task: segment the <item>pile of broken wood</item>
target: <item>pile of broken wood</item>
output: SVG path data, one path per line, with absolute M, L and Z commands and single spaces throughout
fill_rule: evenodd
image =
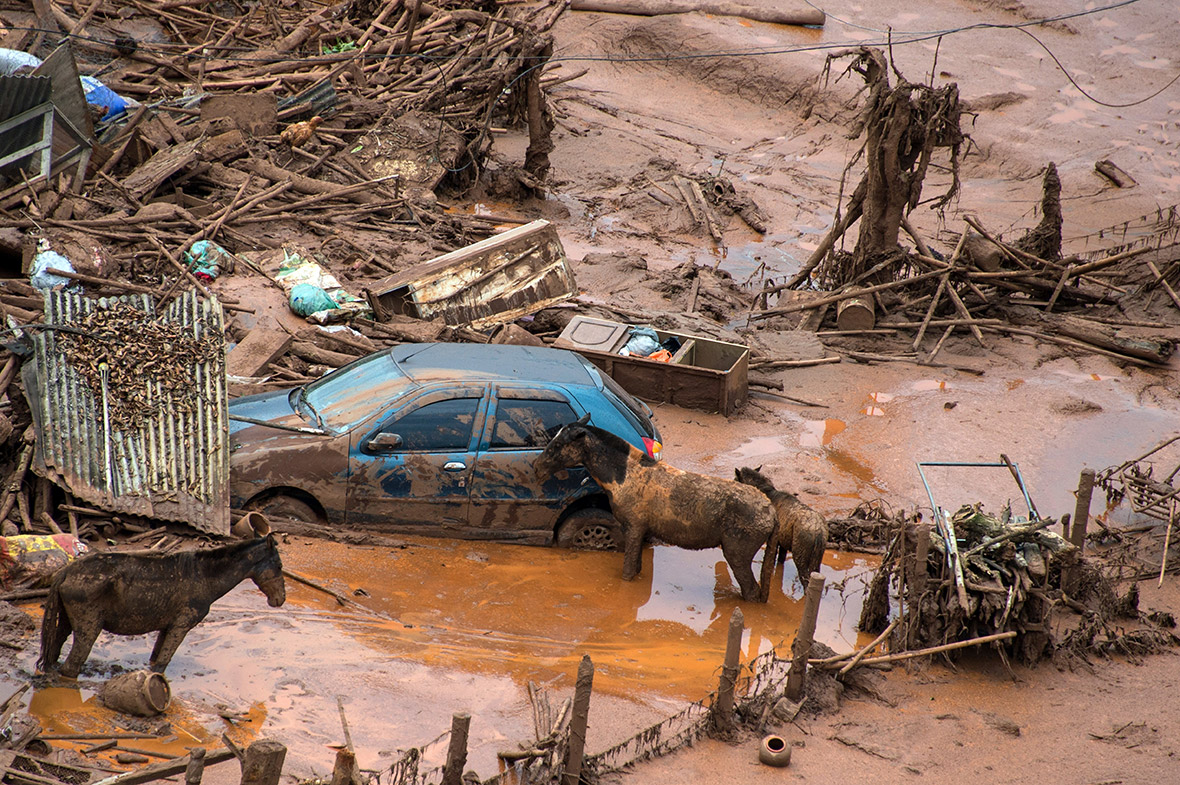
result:
M 1023 336 L 1145 367 L 1159 367 L 1168 361 L 1176 343 L 1170 338 L 1143 334 L 1125 337 L 1120 328 L 1166 329 L 1180 316 L 1180 252 L 1174 244 L 1164 248 L 1150 242 L 1094 260 L 1042 251 L 1043 257 L 1024 249 L 1029 243 L 1001 241 L 969 215 L 949 257 L 933 251 L 906 221 L 916 248 L 913 252 L 892 255 L 847 281 L 833 274 L 843 255 L 827 256 L 843 225 L 839 221 L 799 274 L 782 284 L 765 287 L 749 319 L 757 323 L 802 313 L 799 326 L 837 344 L 850 341 L 855 348 L 840 348 L 841 354 L 858 361 L 903 361 L 932 365 L 953 333 L 960 330 L 985 351 L 996 347 L 989 335 Z M 1158 296 L 1166 296 L 1176 310 L 1166 316 L 1167 322 L 1142 319 Z M 872 336 L 874 351 L 858 351 L 865 343 L 863 336 Z M 770 306 L 769 297 L 778 294 L 779 302 Z
M 398 271 L 395 261 L 409 242 L 434 250 L 455 248 L 490 234 L 497 218 L 446 215 L 433 192 L 445 178 L 460 187 L 482 172 L 496 125 L 528 120 L 541 150 L 548 141 L 543 98 L 542 72 L 553 42 L 548 32 L 566 5 L 559 2 L 481 10 L 471 1 L 445 8 L 403 0 L 327 3 L 299 0 L 276 7 L 251 6 L 235 16 L 217 13 L 206 3 L 118 1 L 67 6 L 49 0 L 35 26 L 7 31 L 0 46 L 42 54 L 60 39 L 78 53 L 80 73 L 100 72 L 106 86 L 142 104 L 120 117 L 98 125 L 88 174 L 10 183 L 0 194 L 0 225 L 23 232 L 26 258 L 34 252 L 32 234 L 91 247 L 76 265 L 80 279 L 122 290 L 169 292 L 168 281 L 182 279 L 203 290 L 181 259 L 196 240 L 212 240 L 233 251 L 281 247 L 274 228 L 282 223 L 333 248 L 345 270 L 381 276 Z M 161 26 L 157 41 L 139 43 L 119 33 L 129 17 Z M 537 187 L 549 164 L 539 152 L 517 173 L 522 181 Z
M 1047 529 L 1056 519 L 1012 520 L 1007 510 L 998 517 L 985 513 L 979 505 L 965 506 L 953 515 L 945 511 L 937 527 L 911 524 L 899 527 L 872 582 L 859 622 L 862 631 L 896 630 L 894 641 L 899 649 L 917 649 L 982 638 L 1011 642 L 997 647 L 1003 658 L 1009 653 L 1030 664 L 1051 653 L 1053 641 L 1047 617 L 1054 602 L 1049 593 L 1060 588 L 1062 569 L 1076 562 L 1074 545 Z M 887 624 L 891 586 L 903 600 L 901 611 L 892 624 Z

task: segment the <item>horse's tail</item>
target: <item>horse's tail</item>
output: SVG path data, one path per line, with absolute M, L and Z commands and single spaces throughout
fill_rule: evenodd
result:
M 55 579 L 51 585 L 45 604 L 41 629 L 40 654 L 36 668 L 42 672 L 46 672 L 56 666 L 62 647 L 73 630 L 63 608 L 60 591 L 60 579 Z

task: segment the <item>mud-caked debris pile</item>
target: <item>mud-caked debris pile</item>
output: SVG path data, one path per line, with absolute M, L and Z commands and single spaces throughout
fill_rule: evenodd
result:
M 1053 641 L 1049 620 L 1053 592 L 1059 595 L 1062 571 L 1076 562 L 1074 546 L 1059 535 L 1046 529 L 1055 519 L 1014 520 L 1006 510 L 999 517 L 988 514 L 978 505 L 964 506 L 954 514 L 945 513 L 938 527 L 909 525 L 896 534 L 871 585 L 860 621 L 861 630 L 878 632 L 886 628 L 889 607 L 888 594 L 891 584 L 904 599 L 895 645 L 911 649 L 925 648 L 1012 632 L 1000 645 L 1001 657 L 1011 653 L 1017 660 L 1031 664 L 1052 652 Z

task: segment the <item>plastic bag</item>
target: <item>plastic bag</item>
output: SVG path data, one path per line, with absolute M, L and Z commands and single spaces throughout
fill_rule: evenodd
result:
M 338 309 L 337 305 L 324 289 L 309 283 L 299 283 L 292 288 L 289 295 L 289 304 L 292 310 L 297 314 L 304 317 L 308 317 L 320 311 Z
M 124 113 L 128 108 L 131 102 L 115 92 L 98 80 L 88 76 L 80 77 L 87 103 L 93 106 L 104 108 L 106 112 L 101 119 L 105 121 L 110 120 Z
M 68 258 L 50 249 L 48 243 L 42 239 L 38 244 L 38 252 L 33 259 L 30 277 L 30 283 L 34 288 L 44 291 L 50 290 L 56 287 L 71 284 L 71 280 L 61 276 L 45 272 L 48 269 L 56 269 L 68 272 L 74 272 L 74 268 Z
M 208 281 L 215 279 L 223 272 L 232 272 L 234 268 L 233 255 L 217 244 L 207 240 L 201 240 L 192 244 L 189 250 L 185 252 L 185 260 L 193 274 L 200 279 Z
M 0 75 L 11 75 L 21 68 L 27 67 L 31 68 L 35 68 L 41 65 L 42 61 L 40 58 L 22 51 L 10 49 L 0 48 Z
M 631 336 L 623 348 L 619 351 L 619 355 L 645 357 L 661 349 L 658 337 L 654 329 L 649 327 L 633 327 L 629 329 Z

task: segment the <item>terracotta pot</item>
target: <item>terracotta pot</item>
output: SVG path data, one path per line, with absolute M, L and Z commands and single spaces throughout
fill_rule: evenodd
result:
M 256 511 L 250 511 L 231 526 L 231 534 L 240 539 L 248 539 L 256 537 L 263 537 L 271 532 L 269 521 L 263 513 Z
M 152 716 L 160 714 L 167 709 L 171 697 L 170 686 L 165 675 L 146 670 L 141 670 L 118 675 L 112 678 L 102 686 L 101 697 L 104 704 L 113 710 L 138 716 Z
M 782 767 L 786 766 L 790 763 L 791 755 L 791 748 L 789 744 L 783 737 L 772 734 L 764 737 L 761 742 L 759 750 L 759 761 L 767 766 Z

